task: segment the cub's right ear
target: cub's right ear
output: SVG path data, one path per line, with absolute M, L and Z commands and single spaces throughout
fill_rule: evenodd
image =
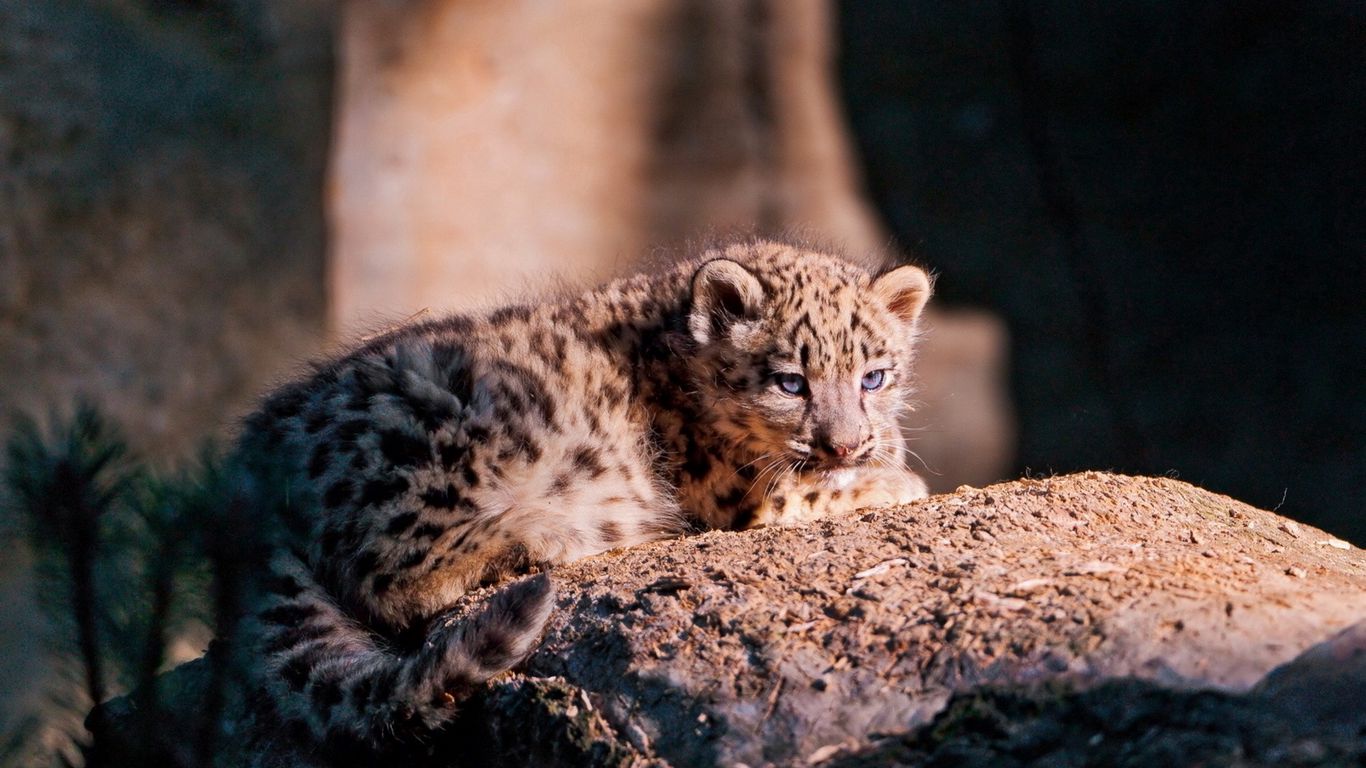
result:
M 692 278 L 692 294 L 689 318 L 689 330 L 693 339 L 700 344 L 706 344 L 724 334 L 737 320 L 757 318 L 764 296 L 762 286 L 756 277 L 737 262 L 726 259 L 716 259 L 702 265 Z
M 931 283 L 925 272 L 916 266 L 906 265 L 891 270 L 878 277 L 872 284 L 872 292 L 881 298 L 890 311 L 908 325 L 914 327 L 925 305 L 932 293 Z

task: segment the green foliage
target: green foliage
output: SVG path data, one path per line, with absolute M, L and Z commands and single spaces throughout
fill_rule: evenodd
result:
M 89 406 L 80 406 L 70 422 L 56 427 L 49 438 L 44 438 L 32 419 L 21 419 L 15 435 L 8 443 L 5 479 L 13 499 L 31 525 L 32 542 L 40 548 L 57 548 L 99 524 L 102 513 L 109 509 L 125 490 L 130 473 L 126 460 L 127 450 L 123 442 Z
M 99 709 L 85 722 L 90 735 L 80 734 L 78 715 L 113 692 L 141 689 L 146 737 L 133 743 L 153 744 L 159 713 L 154 682 L 166 664 L 169 641 L 204 626 L 220 637 L 230 636 L 248 603 L 254 577 L 262 570 L 284 487 L 267 463 L 236 457 L 224 461 L 207 448 L 193 467 L 170 475 L 155 474 L 134 460 L 119 435 L 91 408 L 79 407 L 69 419 L 51 418 L 54 427 L 44 433 L 32 420 L 24 420 L 7 443 L 3 494 L 5 521 L 20 531 L 33 560 L 40 602 L 53 629 L 54 669 L 74 671 L 70 679 L 57 679 L 48 712 L 32 713 L 0 738 L 0 763 L 35 753 L 35 741 L 50 741 L 54 723 L 65 723 L 65 737 L 82 748 L 86 765 L 128 764 L 129 759 L 145 763 L 123 743 L 115 755 Z M 215 749 L 218 716 L 236 679 L 233 661 L 226 653 L 211 656 L 198 734 L 183 734 L 196 744 L 194 762 L 208 764 Z

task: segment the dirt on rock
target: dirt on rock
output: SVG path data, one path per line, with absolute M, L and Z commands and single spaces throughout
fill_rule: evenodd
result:
M 1080 685 L 1127 676 L 1171 686 L 1245 690 L 1280 664 L 1366 615 L 1366 558 L 1321 532 L 1175 480 L 1088 473 L 963 490 L 908 506 L 796 528 L 713 533 L 600 556 L 557 570 L 562 609 L 526 673 L 561 676 L 585 689 L 626 737 L 673 763 L 800 763 L 827 749 L 857 745 L 871 734 L 901 732 L 929 721 L 953 693 L 984 685 L 1022 685 L 1064 679 Z
M 1082 756 L 1106 738 L 1152 747 L 1131 754 L 1150 757 L 1177 748 L 1215 755 L 1297 755 L 1322 765 L 1357 751 L 1366 716 L 1349 704 L 1366 691 L 1366 628 L 1366 572 L 1366 556 L 1325 533 L 1175 480 L 1093 473 L 967 488 L 910 505 L 796 527 L 709 533 L 603 554 L 554 570 L 560 603 L 543 643 L 521 669 L 469 705 L 457 729 L 431 744 L 425 758 L 433 765 L 696 765 L 919 764 L 970 753 L 1026 764 L 1038 756 Z M 456 611 L 474 609 L 490 592 L 470 594 Z M 1308 691 L 1324 704 L 1317 713 L 1298 704 Z M 1254 728 L 1262 720 L 1282 723 L 1274 730 Z M 1332 639 L 1287 666 L 1308 647 Z

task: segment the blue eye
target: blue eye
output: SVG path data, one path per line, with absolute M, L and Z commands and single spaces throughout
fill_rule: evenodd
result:
M 880 389 L 883 385 L 885 377 L 885 370 L 876 370 L 868 372 L 864 375 L 861 382 L 862 388 L 866 391 L 874 391 Z
M 792 373 L 778 373 L 774 375 L 774 381 L 777 387 L 784 392 L 791 395 L 803 395 L 807 390 L 807 382 L 803 375 Z

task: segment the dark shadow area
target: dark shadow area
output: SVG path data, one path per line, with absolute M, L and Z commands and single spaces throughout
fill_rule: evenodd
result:
M 905 249 L 942 270 L 937 293 L 946 304 L 986 305 L 1007 317 L 1013 336 L 1014 387 L 1020 416 L 1019 470 L 1046 473 L 1098 467 L 1153 474 L 1167 473 L 1366 543 L 1358 486 L 1366 473 L 1366 249 L 1366 107 L 1366 18 L 1349 3 L 1127 3 L 1098 6 L 1017 2 L 909 3 L 880 1 L 841 4 L 841 79 L 872 194 Z
M 1111 682 L 1081 693 L 1059 686 L 1024 689 L 981 689 L 957 695 L 931 724 L 904 735 L 888 736 L 881 743 L 824 763 L 832 768 L 864 768 L 895 766 L 1014 768 L 1018 766 L 1153 766 L 1162 765 L 1313 766 L 1357 764 L 1366 754 L 1360 736 L 1307 719 L 1290 718 L 1250 697 L 1207 691 L 1182 691 L 1132 679 Z

